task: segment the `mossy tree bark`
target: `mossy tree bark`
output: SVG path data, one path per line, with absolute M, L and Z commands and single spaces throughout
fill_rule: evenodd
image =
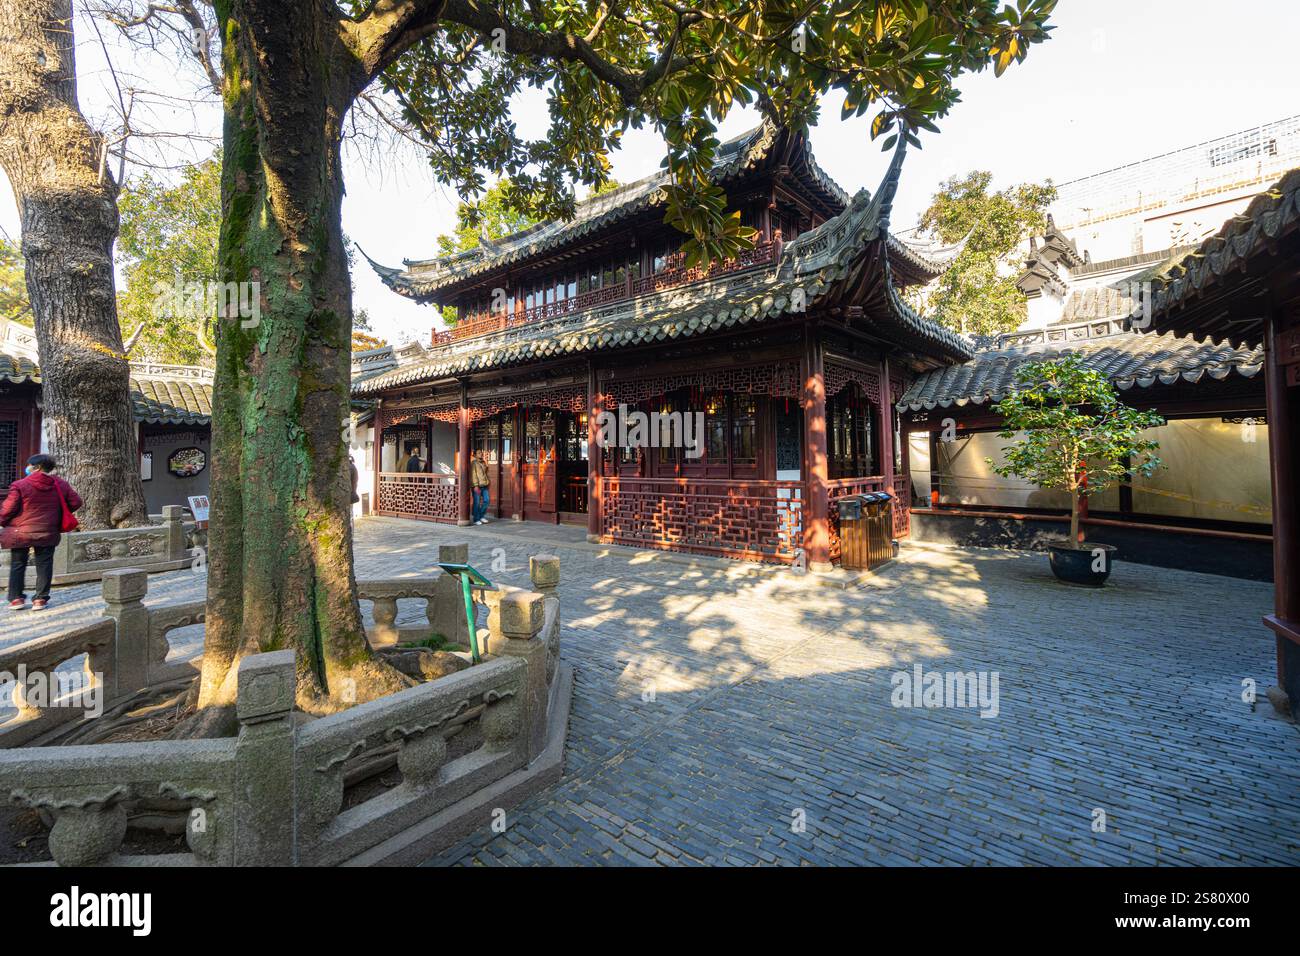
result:
M 233 0 L 217 4 L 223 38 L 224 98 L 223 221 L 218 259 L 222 282 L 256 283 L 260 320 L 217 320 L 208 608 L 199 713 L 187 732 L 210 734 L 231 730 L 238 659 L 246 654 L 291 647 L 298 652 L 298 706 L 311 713 L 325 713 L 409 686 L 410 680 L 373 657 L 365 636 L 356 591 L 352 556 L 351 491 L 344 432 L 349 412 L 351 293 L 340 220 L 342 193 L 340 142 L 345 112 L 372 76 L 343 39 L 334 5 L 313 0 L 292 3 Z
M 33 313 L 42 377 L 43 417 L 51 435 L 51 450 L 65 466 L 65 474 L 86 502 L 78 518 L 86 530 L 146 524 L 147 511 L 138 469 L 136 430 L 129 390 L 129 372 L 117 316 L 111 248 L 118 232 L 117 186 L 104 161 L 102 138 L 90 128 L 78 107 L 71 0 L 0 0 L 0 161 L 14 189 L 21 220 L 26 282 Z

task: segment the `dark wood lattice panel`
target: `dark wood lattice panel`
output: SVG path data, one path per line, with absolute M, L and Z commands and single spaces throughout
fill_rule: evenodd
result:
M 429 475 L 412 474 L 408 475 L 380 475 L 379 482 L 378 512 L 394 516 L 424 518 L 442 521 L 454 522 L 458 515 L 457 481 L 453 478 Z
M 13 421 L 0 421 L 0 488 L 5 488 L 18 478 L 18 423 Z
M 905 379 L 891 376 L 890 385 L 891 407 L 896 407 L 906 392 L 908 385 Z
M 585 386 L 567 386 L 531 393 L 527 393 L 491 401 L 471 401 L 469 407 L 469 420 L 472 422 L 491 417 L 501 412 L 519 405 L 540 406 L 577 414 L 587 411 L 587 394 Z
M 381 428 L 387 428 L 398 424 L 419 422 L 429 418 L 441 421 L 456 422 L 458 414 L 458 404 L 439 403 L 437 404 L 388 409 L 383 409 L 380 416 Z
M 730 368 L 667 376 L 654 376 L 623 381 L 609 381 L 603 387 L 603 400 L 606 408 L 613 408 L 622 403 L 630 406 L 683 389 L 710 391 L 726 391 L 797 399 L 801 395 L 798 363 L 791 362 L 739 368 Z
M 792 561 L 802 545 L 802 484 L 797 482 L 759 482 L 730 486 L 725 482 L 686 483 L 638 479 L 605 478 L 602 485 L 602 534 L 611 541 L 646 547 L 776 561 Z
M 829 399 L 850 384 L 855 383 L 859 385 L 867 398 L 873 403 L 879 404 L 881 395 L 880 378 L 878 373 L 835 363 L 827 362 L 824 367 L 825 395 Z

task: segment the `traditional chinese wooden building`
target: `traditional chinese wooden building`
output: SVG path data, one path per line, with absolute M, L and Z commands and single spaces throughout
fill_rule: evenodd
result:
M 850 197 L 817 166 L 804 137 L 766 124 L 722 146 L 713 174 L 744 222 L 760 232 L 755 249 L 732 261 L 685 269 L 678 252 L 682 236 L 663 223 L 665 178 L 657 175 L 581 202 L 572 220 L 548 222 L 450 257 L 406 262 L 401 269 L 372 264 L 390 289 L 422 303 L 455 306 L 461 319 L 450 329 L 435 331 L 426 355 L 354 381 L 353 396 L 377 399 L 373 494 L 376 513 L 464 523 L 469 519 L 468 451 L 482 449 L 490 463 L 493 517 L 586 524 L 591 540 L 787 563 L 804 554 L 811 568 L 827 567 L 839 557 L 835 499 L 851 493 L 889 489 L 905 504 L 911 499 L 894 407 L 917 373 L 971 357 L 967 341 L 909 309 L 899 290 L 934 279 L 957 250 L 905 244 L 887 230 L 906 146 L 900 142 L 879 189 Z M 599 448 L 596 416 L 621 405 L 647 411 L 702 412 L 704 423 L 703 455 L 689 458 L 680 448 Z M 422 451 L 426 469 L 417 475 L 400 469 L 410 447 Z M 895 532 L 906 535 L 909 511 L 895 509 Z
M 1273 502 L 1274 612 L 1263 619 L 1277 637 L 1278 683 L 1293 708 L 1300 699 L 1300 169 L 1294 169 L 1250 203 L 1244 214 L 1231 218 L 1218 233 L 1154 271 L 1153 331 L 1176 333 L 1214 342 L 1258 347 L 1263 349 Z

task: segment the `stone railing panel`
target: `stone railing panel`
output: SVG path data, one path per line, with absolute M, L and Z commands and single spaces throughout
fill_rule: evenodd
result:
M 134 800 L 165 798 L 188 804 L 187 843 L 197 862 L 228 865 L 234 862 L 234 739 L 6 749 L 0 751 L 0 792 L 5 792 L 9 803 L 49 812 L 56 818 L 48 842 L 56 864 L 70 866 L 129 862 L 117 854 L 126 830 L 126 808 Z M 185 863 L 187 854 L 171 854 L 151 861 Z
M 558 653 L 559 559 L 540 555 L 529 564 L 538 592 L 512 588 L 478 593 L 491 607 L 491 650 L 483 663 L 300 726 L 294 710 L 296 671 L 293 651 L 252 655 L 239 662 L 237 700 L 238 736 L 231 739 L 21 747 L 67 721 L 90 715 L 82 706 L 36 708 L 20 694 L 17 715 L 0 726 L 0 791 L 9 801 L 53 815 L 50 849 L 58 865 L 200 862 L 227 865 L 334 864 L 365 859 L 389 860 L 414 853 L 485 813 L 486 789 L 497 784 L 514 797 L 559 773 L 569 695 L 555 712 L 557 681 L 550 657 Z M 101 622 L 0 650 L 0 670 L 51 675 L 62 664 L 84 654 L 103 710 L 163 681 L 194 674 L 193 665 L 166 667 L 167 632 L 203 621 L 203 602 L 146 608 L 147 574 L 140 569 L 110 569 L 103 577 L 105 617 Z M 362 582 L 361 591 L 375 601 L 411 596 L 425 599 L 429 630 L 463 639 L 465 626 L 459 581 L 445 574 L 435 579 Z M 128 814 L 161 801 L 185 816 L 189 853 L 139 858 L 121 855 Z M 344 809 L 348 772 L 361 782 L 395 762 L 402 782 Z M 466 545 L 443 548 L 440 560 L 465 562 Z
M 498 659 L 310 723 L 299 732 L 296 761 L 299 825 L 311 848 L 300 862 L 318 865 L 337 864 L 371 847 L 526 764 L 526 732 L 516 700 L 524 689 L 527 665 L 515 659 Z M 342 812 L 344 766 L 350 759 L 395 743 L 399 745 L 397 763 L 403 777 L 401 785 Z M 445 732 L 477 719 L 484 737 L 481 747 L 448 762 Z
M 107 698 L 114 696 L 117 680 L 115 656 L 113 652 L 115 629 L 113 621 L 106 620 L 15 645 L 0 651 L 0 670 L 11 682 L 15 715 L 0 724 L 0 747 L 17 747 L 63 724 L 97 711 Z M 59 665 L 86 654 L 86 661 L 82 672 L 58 671 Z

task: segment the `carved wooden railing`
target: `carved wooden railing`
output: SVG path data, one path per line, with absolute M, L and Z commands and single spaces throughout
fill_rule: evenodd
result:
M 436 346 L 553 319 L 569 316 L 595 307 L 638 296 L 651 294 L 727 274 L 769 265 L 779 260 L 782 240 L 778 229 L 772 241 L 761 243 L 734 258 L 705 266 L 686 268 L 680 255 L 670 256 L 668 267 L 658 273 L 638 279 L 627 278 L 624 282 L 588 291 L 566 299 L 513 311 L 472 313 L 461 319 L 451 328 L 433 333 L 432 344 Z
M 396 472 L 381 472 L 378 478 L 379 489 L 376 513 L 389 516 L 427 519 L 454 523 L 458 516 L 458 483 L 455 475 Z
M 797 481 L 753 481 L 717 479 L 657 479 L 606 477 L 602 479 L 601 520 L 602 536 L 617 544 L 785 563 L 794 559 L 802 546 L 804 484 Z
M 893 504 L 893 521 L 894 537 L 899 538 L 907 537 L 910 533 L 910 512 L 912 501 L 912 488 L 910 475 L 903 474 L 894 476 L 893 488 L 895 497 Z

